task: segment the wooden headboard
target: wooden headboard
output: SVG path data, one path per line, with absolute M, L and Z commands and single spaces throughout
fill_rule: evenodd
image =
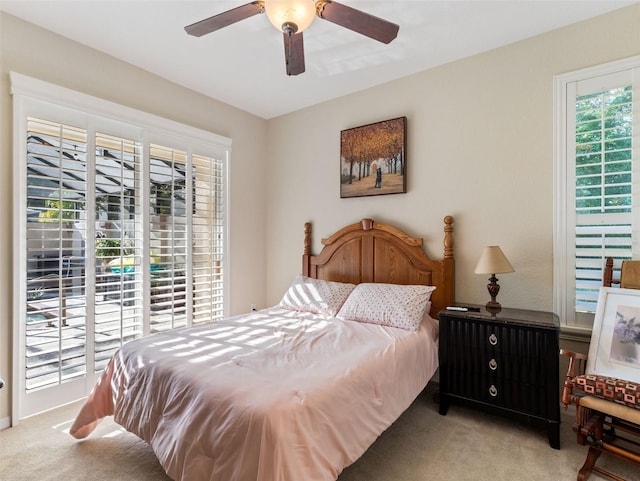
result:
M 453 243 L 453 217 L 447 215 L 444 219 L 444 256 L 442 260 L 432 260 L 423 252 L 423 238 L 413 238 L 397 228 L 368 219 L 344 227 L 322 241 L 323 247 L 319 255 L 311 255 L 311 223 L 305 223 L 305 229 L 303 263 L 303 275 L 314 278 L 358 284 L 365 282 L 432 285 L 437 287 L 431 297 L 432 304 L 431 315 L 436 319 L 438 312 L 455 301 L 455 287 Z

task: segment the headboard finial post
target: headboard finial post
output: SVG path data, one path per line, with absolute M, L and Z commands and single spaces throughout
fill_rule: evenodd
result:
M 306 255 L 311 255 L 311 223 L 309 222 L 305 222 L 304 227 L 304 249 L 303 254 Z
M 444 218 L 445 227 L 444 228 L 445 237 L 444 235 L 444 258 L 446 259 L 453 258 L 453 249 L 454 245 L 453 234 L 453 224 L 452 226 L 454 220 L 452 216 L 449 215 Z
M 362 230 L 366 231 L 371 230 L 373 229 L 373 225 L 374 221 L 371 219 L 367 219 L 369 218 L 365 219 L 362 219 L 361 222 Z

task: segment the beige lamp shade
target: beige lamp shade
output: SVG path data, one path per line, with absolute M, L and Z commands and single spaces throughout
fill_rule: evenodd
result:
M 502 251 L 499 246 L 484 246 L 482 253 L 474 271 L 477 274 L 493 274 L 514 272 L 514 269 Z

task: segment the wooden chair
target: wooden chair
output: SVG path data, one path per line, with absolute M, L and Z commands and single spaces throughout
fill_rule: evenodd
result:
M 615 270 L 613 264 L 613 258 L 608 257 L 605 263 L 605 267 L 603 273 L 603 287 L 613 287 L 618 286 L 622 288 L 640 289 L 640 261 L 628 260 L 624 260 L 621 264 L 619 277 L 618 279 L 614 278 L 614 274 Z
M 559 353 L 569 357 L 569 365 L 562 393 L 561 401 L 565 409 L 571 404 L 576 406 L 576 415 L 573 429 L 577 435 L 577 442 L 581 445 L 589 446 L 586 459 L 577 476 L 578 481 L 585 481 L 593 471 L 617 481 L 625 481 L 623 478 L 595 465 L 602 452 L 609 453 L 640 466 L 640 410 L 609 399 L 610 391 L 604 396 L 604 390 L 592 389 L 592 385 L 585 385 L 585 379 L 583 375 L 585 371 L 587 355 L 562 349 Z M 640 261 L 624 261 L 621 270 L 620 280 L 613 279 L 613 261 L 610 257 L 606 263 L 603 278 L 603 286 L 611 287 L 617 285 L 627 288 L 640 288 Z M 603 381 L 598 385 L 608 387 Z

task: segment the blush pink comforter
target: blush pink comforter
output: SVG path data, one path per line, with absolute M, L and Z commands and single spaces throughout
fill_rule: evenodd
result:
M 128 343 L 113 357 L 73 424 L 71 434 L 77 438 L 87 437 L 104 416 L 113 415 L 116 422 L 146 441 L 151 446 L 168 475 L 178 481 L 335 481 L 342 469 L 357 460 L 375 440 L 410 404 L 437 369 L 437 324 L 430 318 L 415 332 L 273 308 L 211 324 L 151 336 Z

